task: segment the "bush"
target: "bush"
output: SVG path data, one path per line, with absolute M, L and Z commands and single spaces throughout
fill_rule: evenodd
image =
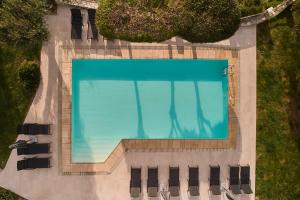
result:
M 19 78 L 22 84 L 26 90 L 31 91 L 35 91 L 39 84 L 40 80 L 40 70 L 38 64 L 37 64 L 33 62 L 24 62 L 19 69 L 18 75 L 19 73 Z
M 42 41 L 46 40 L 48 36 L 47 28 L 44 24 L 43 17 L 50 11 L 48 11 L 51 7 L 50 0 L 3 0 L 0 6 L 0 41 L 9 45 L 15 45 L 24 47 L 31 46 L 40 46 Z
M 174 36 L 180 36 L 191 42 L 216 42 L 227 38 L 234 34 L 238 28 L 240 23 L 240 12 L 235 0 L 216 0 L 212 1 L 200 0 L 186 0 L 176 1 L 158 0 L 154 1 L 136 0 L 125 1 L 121 0 L 104 0 L 99 3 L 96 22 L 100 33 L 104 36 L 110 39 L 121 39 L 136 42 L 160 42 L 169 39 Z
M 12 193 L 8 191 L 3 191 L 5 190 L 1 191 L 0 189 L 0 200 L 15 200 L 16 195 L 15 195 Z

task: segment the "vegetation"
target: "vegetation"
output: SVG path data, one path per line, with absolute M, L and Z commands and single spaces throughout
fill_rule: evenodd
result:
M 47 40 L 48 32 L 43 20 L 44 15 L 47 14 L 50 7 L 47 0 L 3 0 L 0 7 L 0 41 L 4 42 L 7 44 L 21 46 L 40 46 L 41 41 Z
M 25 62 L 21 64 L 21 67 L 20 67 L 18 72 L 19 78 L 21 82 L 25 89 L 29 91 L 31 90 L 35 90 L 38 86 L 40 79 L 40 71 L 39 67 L 37 63 L 25 61 Z
M 34 63 L 39 63 L 39 57 L 41 45 L 43 40 L 47 39 L 48 33 L 45 25 L 43 21 L 43 17 L 47 12 L 46 8 L 51 8 L 50 4 L 51 0 L 4 0 L 0 4 L 0 142 L 0 168 L 4 167 L 10 152 L 8 145 L 14 142 L 16 137 L 16 125 L 22 122 L 35 92 L 36 87 L 39 81 L 39 73 L 36 66 L 27 64 Z
M 104 0 L 99 3 L 99 7 L 97 13 L 97 25 L 101 34 L 108 38 L 113 39 L 117 38 L 130 41 L 141 42 L 159 42 L 169 39 L 174 36 L 178 35 L 191 42 L 215 42 L 229 37 L 235 33 L 239 26 L 240 20 L 240 12 L 235 0 L 216 0 L 212 1 L 198 0 L 184 0 L 180 1 L 170 0 L 157 0 L 153 1 L 147 0 L 131 0 L 127 1 L 119 0 Z
M 0 189 L 0 200 L 25 200 L 21 197 L 20 197 L 17 195 L 7 190 L 5 190 L 1 188 Z
M 48 38 L 48 32 L 43 20 L 44 15 L 55 8 L 54 0 L 0 0 L 0 142 L 0 168 L 4 168 L 10 153 L 8 146 L 16 140 L 16 125 L 22 123 L 24 119 L 33 97 L 40 79 L 39 66 L 36 64 L 39 63 L 39 56 L 42 42 Z M 0 188 L 0 200 L 20 200 L 22 198 L 10 192 Z
M 300 199 L 300 58 L 300 6 L 299 1 L 294 5 L 292 10 L 288 9 L 278 17 L 272 21 L 258 26 L 258 68 L 257 72 L 258 78 L 257 93 L 258 97 L 257 104 L 257 150 L 256 193 L 257 199 L 264 200 L 280 199 L 285 200 L 291 200 Z
M 28 109 L 35 91 L 35 87 L 25 89 L 21 81 L 15 81 L 19 79 L 19 68 L 25 60 L 29 59 L 32 60 L 38 60 L 38 54 L 31 52 L 26 51 L 5 46 L 1 46 L 0 49 L 0 142 L 0 167 L 3 168 L 9 155 L 10 151 L 8 148 L 9 145 L 15 141 L 16 135 L 16 126 L 23 121 Z
M 261 12 L 272 6 L 274 7 L 282 2 L 284 0 L 238 0 L 240 11 L 241 9 L 241 14 L 242 16 L 246 16 L 256 14 Z

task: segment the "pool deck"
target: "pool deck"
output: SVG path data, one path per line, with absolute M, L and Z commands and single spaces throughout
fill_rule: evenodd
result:
M 221 165 L 221 185 L 228 188 L 228 165 L 251 165 L 251 186 L 255 193 L 256 125 L 256 26 L 243 27 L 230 39 L 214 44 L 191 44 L 179 38 L 174 38 L 161 44 L 138 44 L 119 41 L 107 41 L 100 37 L 98 41 L 91 42 L 84 39 L 80 41 L 70 41 L 70 16 L 69 7 L 59 5 L 57 15 L 48 16 L 47 20 L 51 37 L 49 41 L 44 43 L 41 55 L 41 65 L 42 81 L 25 120 L 27 122 L 48 123 L 52 124 L 52 134 L 48 136 L 38 136 L 39 142 L 51 142 L 51 168 L 16 172 L 16 162 L 23 157 L 16 157 L 16 150 L 12 151 L 6 166 L 0 173 L 0 186 L 9 189 L 26 198 L 35 200 L 46 199 L 56 200 L 65 199 L 101 199 L 105 200 L 130 199 L 129 192 L 130 170 L 131 166 L 137 166 L 142 167 L 142 195 L 141 199 L 148 199 L 146 184 L 148 166 L 159 166 L 159 183 L 166 185 L 168 181 L 168 166 L 179 166 L 181 187 L 180 199 L 226 199 L 224 195 L 217 197 L 210 196 L 208 190 L 209 165 Z M 111 164 L 100 168 L 95 165 L 84 164 L 78 167 L 70 162 L 71 143 L 69 123 L 71 109 L 70 98 L 71 69 L 70 60 L 75 57 L 80 58 L 103 58 L 107 59 L 134 58 L 159 58 L 174 59 L 179 58 L 204 59 L 227 58 L 230 64 L 234 66 L 232 73 L 236 77 L 232 79 L 234 84 L 231 91 L 235 93 L 234 98 L 228 103 L 233 105 L 230 115 L 237 119 L 233 129 L 237 131 L 230 131 L 230 139 L 223 144 L 224 141 L 190 141 L 172 141 L 164 143 L 150 140 L 146 145 L 134 140 L 123 140 L 116 149 L 117 155 L 112 156 Z M 190 198 L 187 191 L 188 166 L 195 166 L 199 166 L 200 182 L 200 198 Z M 255 194 L 250 195 L 239 195 L 236 199 L 255 199 Z M 86 38 L 87 23 L 85 24 L 82 38 Z M 86 175 L 105 171 L 110 174 L 97 173 L 97 175 Z M 85 23 L 87 15 L 83 15 Z M 25 138 L 20 135 L 18 139 Z M 159 148 L 167 146 L 169 148 Z M 118 188 L 117 193 L 114 188 Z
M 74 46 L 61 46 L 60 51 L 60 64 L 61 78 L 59 84 L 62 90 L 58 105 L 62 105 L 58 114 L 61 119 L 62 128 L 59 132 L 61 140 L 62 172 L 66 174 L 75 173 L 98 173 L 111 173 L 126 151 L 153 152 L 167 152 L 182 151 L 186 150 L 191 151 L 198 151 L 201 149 L 234 149 L 236 146 L 236 135 L 239 134 L 238 120 L 239 94 L 239 83 L 238 79 L 239 71 L 239 51 L 234 48 L 209 47 L 185 45 L 181 47 L 181 51 L 178 51 L 178 47 L 174 45 L 162 44 L 158 44 L 155 46 L 144 44 L 140 46 L 133 44 L 121 46 L 117 44 L 113 44 L 109 49 L 105 46 L 100 45 L 95 47 L 85 46 L 77 47 L 74 51 Z M 87 59 L 178 59 L 228 59 L 229 69 L 228 88 L 229 92 L 228 107 L 229 124 L 228 129 L 228 140 L 211 140 L 207 139 L 195 140 L 182 140 L 178 139 L 174 140 L 167 139 L 127 140 L 121 140 L 114 150 L 104 162 L 98 163 L 72 163 L 71 159 L 72 155 L 71 138 L 71 119 L 72 73 L 72 59 Z

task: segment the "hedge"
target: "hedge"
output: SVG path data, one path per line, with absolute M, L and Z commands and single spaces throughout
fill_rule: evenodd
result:
M 169 39 L 174 36 L 179 36 L 191 42 L 216 42 L 227 38 L 234 34 L 239 27 L 240 21 L 240 11 L 235 0 L 213 0 L 209 1 L 203 0 L 182 0 L 178 1 L 172 0 L 157 0 L 153 1 L 147 0 L 130 0 L 126 1 L 120 0 L 101 0 L 97 12 L 96 22 L 100 33 L 109 39 L 120 39 L 135 42 L 160 42 Z

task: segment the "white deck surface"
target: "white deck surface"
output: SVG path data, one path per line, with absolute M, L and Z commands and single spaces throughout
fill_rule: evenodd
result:
M 251 168 L 251 181 L 252 189 L 255 190 L 256 118 L 256 27 L 242 27 L 233 37 L 217 44 L 240 48 L 240 112 L 239 117 L 240 133 L 237 137 L 237 149 L 217 151 L 209 150 L 199 150 L 199 152 L 181 152 L 163 153 L 127 152 L 112 174 L 108 175 L 99 175 L 81 176 L 75 175 L 69 176 L 60 174 L 58 155 L 58 117 L 58 65 L 58 50 L 60 45 L 71 45 L 70 34 L 70 12 L 68 7 L 59 5 L 57 15 L 48 16 L 47 20 L 51 36 L 50 40 L 44 44 L 41 55 L 41 66 L 42 80 L 38 91 L 27 116 L 25 122 L 52 123 L 52 135 L 48 136 L 39 136 L 39 142 L 47 141 L 51 142 L 51 159 L 52 167 L 49 169 L 40 169 L 24 171 L 16 171 L 16 162 L 22 158 L 16 156 L 16 151 L 13 150 L 5 168 L 0 173 L 0 186 L 10 190 L 30 200 L 66 200 L 64 199 L 80 200 L 84 199 L 91 200 L 97 199 L 104 200 L 117 200 L 130 199 L 129 191 L 130 169 L 131 166 L 142 166 L 142 199 L 148 199 L 146 190 L 147 172 L 147 166 L 159 166 L 159 184 L 168 184 L 168 166 L 180 166 L 180 171 L 181 191 L 179 199 L 185 200 L 186 199 L 226 199 L 224 194 L 219 197 L 209 197 L 208 189 L 209 165 L 214 165 L 219 164 L 221 168 L 221 182 L 226 188 L 228 183 L 228 165 L 238 164 L 243 165 L 250 164 Z M 188 166 L 198 165 L 200 177 L 200 198 L 189 198 L 187 190 Z M 237 199 L 254 199 L 254 194 L 250 195 L 238 195 Z M 179 39 L 172 39 L 171 43 L 180 45 L 183 41 Z M 87 45 L 86 39 L 82 41 L 76 41 L 81 45 Z M 98 43 L 103 45 L 102 39 Z M 86 38 L 85 33 L 82 38 Z M 87 26 L 83 27 L 86 31 Z

